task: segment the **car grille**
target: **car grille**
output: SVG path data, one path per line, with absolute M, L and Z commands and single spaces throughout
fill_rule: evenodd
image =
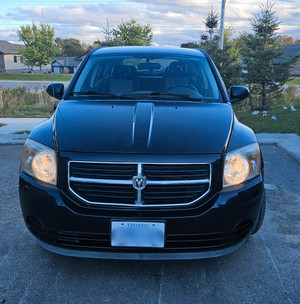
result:
M 251 220 L 247 220 L 242 222 L 232 231 L 221 232 L 201 234 L 166 234 L 165 245 L 163 249 L 159 249 L 147 248 L 146 250 L 149 251 L 153 250 L 155 252 L 161 251 L 162 252 L 195 251 L 204 251 L 219 250 L 226 247 L 232 246 L 245 238 L 250 232 L 253 226 L 253 222 Z M 135 248 L 134 250 L 131 248 L 121 247 L 115 248 L 110 245 L 110 233 L 80 233 L 64 231 L 55 231 L 55 243 L 61 246 L 64 246 L 71 249 L 105 251 L 105 250 L 130 251 L 145 251 L 144 248 Z
M 96 204 L 127 206 L 139 206 L 143 207 L 185 205 L 191 204 L 208 193 L 210 188 L 211 174 L 210 164 L 192 164 L 188 163 L 182 164 L 159 164 L 137 163 L 104 163 L 71 161 L 69 164 L 69 188 L 72 193 L 87 203 Z

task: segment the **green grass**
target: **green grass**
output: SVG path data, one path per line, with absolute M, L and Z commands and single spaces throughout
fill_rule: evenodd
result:
M 19 131 L 12 133 L 15 134 L 21 134 L 19 135 L 26 134 L 30 134 L 30 131 L 28 130 L 22 130 L 24 131 Z
M 71 79 L 72 75 L 70 74 L 41 74 L 21 73 L 0 73 L 0 80 L 24 81 L 48 81 L 63 82 L 67 82 Z
M 286 81 L 286 85 L 300 85 L 300 77 L 296 77 L 292 79 L 287 82 Z
M 236 112 L 236 114 L 240 122 L 248 126 L 253 129 L 255 133 L 295 133 L 300 135 L 300 105 L 295 105 L 296 111 L 292 112 L 290 108 L 284 110 L 282 106 L 274 107 L 274 109 L 268 111 L 267 117 L 262 117 L 262 111 L 260 111 L 258 115 L 252 115 L 252 113 L 248 111 Z M 273 121 L 272 116 L 274 116 L 278 119 L 274 120 Z
M 17 87 L 13 89 L 8 88 L 4 89 L 0 89 L 0 117 L 50 117 L 54 110 L 54 106 L 58 101 L 48 95 L 45 91 L 37 92 L 33 92 L 29 91 L 22 87 Z
M 21 111 L 15 110 L 13 110 L 6 113 L 2 113 L 0 110 L 0 117 L 7 118 L 50 118 L 54 111 L 46 110 L 37 110 L 33 107 L 25 109 L 23 109 L 19 110 Z
M 27 104 L 17 105 L 8 109 L 2 112 L 0 108 L 0 117 L 14 117 L 18 118 L 37 117 L 50 117 L 54 111 L 54 103 L 46 102 L 42 104 L 37 103 L 33 104 Z

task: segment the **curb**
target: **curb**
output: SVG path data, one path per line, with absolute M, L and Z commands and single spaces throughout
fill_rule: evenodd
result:
M 28 134 L 0 134 L 0 145 L 8 145 L 6 144 L 13 145 L 23 145 L 28 136 Z
M 275 145 L 286 152 L 292 157 L 296 160 L 300 162 L 300 138 L 297 134 L 283 133 L 277 134 L 279 133 L 259 133 L 261 134 L 256 134 L 258 142 L 262 145 Z

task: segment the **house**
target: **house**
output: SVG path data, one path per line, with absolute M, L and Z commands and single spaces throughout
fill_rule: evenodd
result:
M 79 64 L 79 62 L 74 60 L 77 57 L 55 57 L 53 58 L 52 67 L 52 73 L 56 74 L 60 74 L 64 73 L 71 74 L 75 73 Z
M 26 46 L 19 44 L 14 44 L 4 40 L 0 40 L 0 72 L 17 73 L 22 73 L 33 72 L 39 73 L 39 67 L 29 67 L 24 64 L 21 56 L 20 55 L 18 48 L 23 48 Z M 44 73 L 50 71 L 51 66 L 49 65 L 45 65 L 47 66 L 42 66 L 42 70 Z
M 79 56 L 74 59 L 77 63 L 78 61 L 78 64 L 83 61 L 83 60 L 88 52 L 86 52 L 86 53 Z
M 298 55 L 299 57 L 300 55 L 300 44 L 292 44 L 288 45 L 285 45 L 281 47 L 284 49 L 284 55 L 277 61 L 281 62 L 288 61 L 290 57 Z M 300 57 L 290 71 L 290 76 L 293 77 L 300 77 Z
M 0 72 L 11 72 L 22 71 L 26 72 L 27 69 L 28 71 L 28 67 L 24 66 L 22 62 L 21 57 L 19 54 L 18 48 L 21 47 L 25 47 L 22 45 L 9 43 L 8 41 L 0 40 Z

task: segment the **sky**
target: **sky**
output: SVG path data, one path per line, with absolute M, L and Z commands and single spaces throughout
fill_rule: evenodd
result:
M 6 40 L 13 43 L 21 43 L 16 34 L 21 25 L 29 25 L 33 22 L 37 24 L 44 22 L 50 24 L 55 30 L 55 36 L 63 38 L 76 38 L 91 45 L 96 39 L 103 40 L 104 36 L 101 30 L 109 23 L 110 28 L 116 28 L 119 23 L 130 20 L 132 18 L 142 25 L 150 24 L 153 34 L 153 44 L 158 45 L 166 45 L 177 46 L 190 41 L 198 42 L 200 36 L 205 30 L 204 21 L 211 9 L 217 12 L 219 17 L 221 13 L 221 0 L 134 0 L 127 1 L 123 0 L 90 0 L 70 0 L 54 0 L 50 1 L 36 0 L 0 0 L 0 40 Z M 251 33 L 251 22 L 261 10 L 260 5 L 265 4 L 267 0 L 226 0 L 225 15 L 225 27 L 231 26 L 235 37 L 241 33 L 246 32 Z M 278 34 L 292 36 L 295 40 L 300 38 L 300 0 L 289 0 L 285 1 L 276 1 L 274 5 L 273 10 L 280 23 Z

